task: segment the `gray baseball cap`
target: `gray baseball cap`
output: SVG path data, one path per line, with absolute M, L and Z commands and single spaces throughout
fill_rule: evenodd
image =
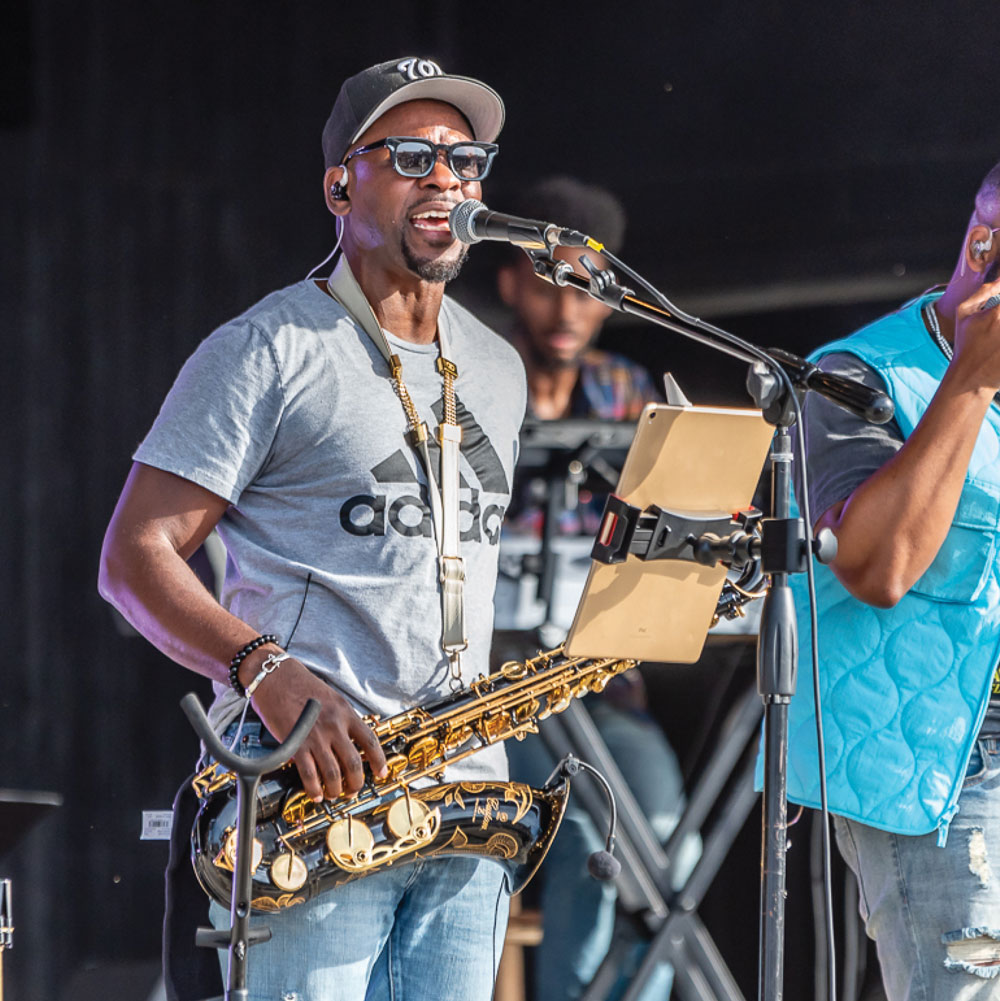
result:
M 377 118 L 396 105 L 413 100 L 435 100 L 447 103 L 458 109 L 471 124 L 474 140 L 492 142 L 503 126 L 505 112 L 502 100 L 492 88 L 472 78 L 447 74 L 432 60 L 412 56 L 387 61 L 363 70 L 346 80 L 340 90 L 323 131 L 322 139 L 325 163 L 328 168 L 340 164 L 347 151 Z

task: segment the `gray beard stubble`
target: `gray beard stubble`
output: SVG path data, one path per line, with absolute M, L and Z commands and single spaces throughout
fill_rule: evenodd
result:
M 406 241 L 405 237 L 401 237 L 401 248 L 402 254 L 408 268 L 420 278 L 425 281 L 433 283 L 447 283 L 457 278 L 464 264 L 468 254 L 468 247 L 463 244 L 462 253 L 458 258 L 452 261 L 437 260 L 427 261 L 422 261 L 416 258 Z

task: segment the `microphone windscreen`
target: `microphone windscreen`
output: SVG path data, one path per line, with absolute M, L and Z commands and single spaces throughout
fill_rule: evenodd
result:
M 621 864 L 611 853 L 605 850 L 601 850 L 591 854 L 588 858 L 587 867 L 591 876 L 597 880 L 606 881 L 613 879 L 621 873 Z
M 465 244 L 471 244 L 479 242 L 481 238 L 474 233 L 472 227 L 472 219 L 480 210 L 484 210 L 485 206 L 481 201 L 474 199 L 466 199 L 454 206 L 449 215 L 449 228 L 454 238 Z

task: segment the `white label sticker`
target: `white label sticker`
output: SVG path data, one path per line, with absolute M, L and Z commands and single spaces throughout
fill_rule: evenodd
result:
M 142 830 L 140 840 L 170 840 L 173 816 L 171 810 L 159 810 L 157 811 L 142 811 Z

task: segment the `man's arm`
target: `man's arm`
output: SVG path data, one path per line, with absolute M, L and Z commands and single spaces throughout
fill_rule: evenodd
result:
M 235 653 L 257 636 L 256 630 L 221 607 L 185 562 L 201 544 L 228 508 L 228 501 L 190 481 L 142 463 L 134 463 L 106 533 L 101 558 L 98 590 L 135 628 L 174 661 L 213 680 L 229 685 L 229 663 Z M 363 782 L 362 751 L 377 776 L 385 770 L 385 757 L 376 737 L 347 701 L 292 657 L 260 684 L 253 697 L 254 708 L 268 729 L 279 740 L 286 738 L 309 696 L 321 703 L 320 716 L 295 759 L 306 793 L 315 800 L 359 790 Z M 270 644 L 254 651 L 240 664 L 239 675 L 244 687 L 253 680 L 266 656 L 279 650 Z
M 838 553 L 831 567 L 845 588 L 858 599 L 878 607 L 892 607 L 915 583 L 933 562 L 951 526 L 979 430 L 1000 381 L 1000 317 L 996 309 L 980 314 L 978 308 L 1000 284 L 984 285 L 957 310 L 954 358 L 920 422 L 898 452 L 847 497 L 824 512 L 815 522 L 815 530 L 829 526 L 838 538 Z

